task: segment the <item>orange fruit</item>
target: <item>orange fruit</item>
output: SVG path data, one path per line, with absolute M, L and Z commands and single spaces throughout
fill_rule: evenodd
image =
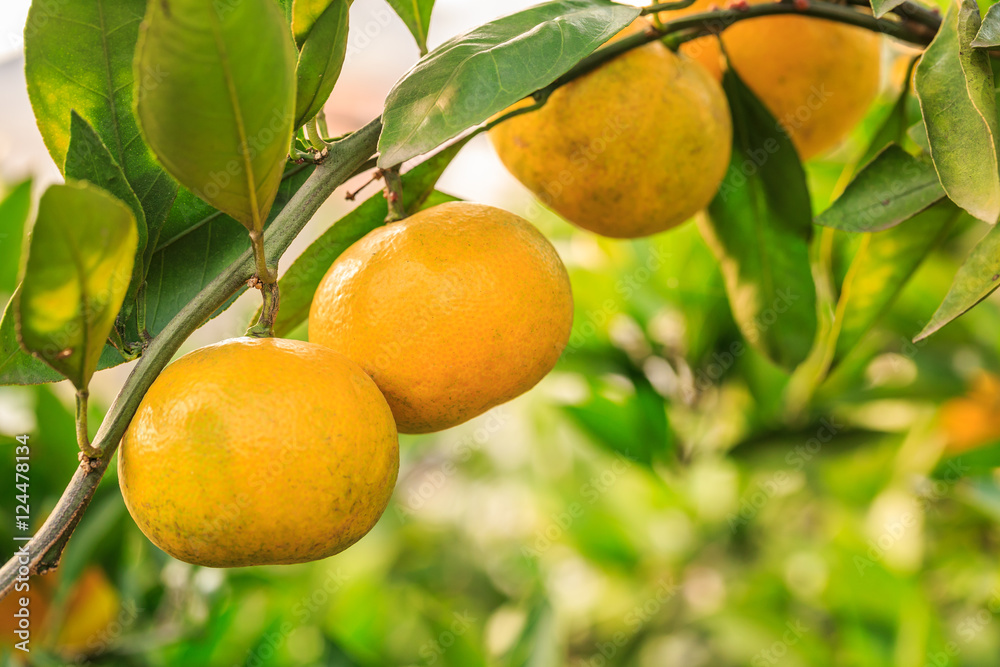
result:
M 489 134 L 499 157 L 512 174 L 549 207 L 579 227 L 613 238 L 634 238 L 661 232 L 688 220 L 712 200 L 729 166 L 732 134 L 730 111 L 720 85 L 697 63 L 676 55 L 658 41 L 631 51 L 555 91 L 543 108 L 510 119 L 496 126 Z
M 734 69 L 789 133 L 801 157 L 806 160 L 840 143 L 864 116 L 879 90 L 881 61 L 880 36 L 868 30 L 816 18 L 789 15 L 748 19 L 729 26 L 722 33 L 722 41 Z M 681 52 L 700 61 L 716 78 L 721 80 L 723 57 L 715 35 L 682 44 Z M 684 10 L 661 13 L 662 20 L 669 21 L 688 14 L 706 12 L 711 5 L 722 5 L 716 0 L 699 0 Z M 752 6 L 774 0 L 748 0 Z
M 427 209 L 403 220 L 374 230 L 342 254 L 328 271 L 314 297 L 309 318 L 309 340 L 331 348 L 353 359 L 369 374 L 385 395 L 401 432 L 420 433 L 436 431 L 460 424 L 529 390 L 553 368 L 568 339 L 574 315 L 569 277 L 554 248 L 536 228 L 516 215 L 491 207 L 465 203 L 449 203 Z
M 947 447 L 950 452 L 955 453 L 970 450 L 985 445 L 1000 441 L 1000 377 L 984 372 L 976 378 L 967 395 L 948 400 L 940 407 L 939 422 L 946 435 Z
M 73 588 L 67 600 L 61 626 L 55 639 L 55 645 L 62 655 L 79 656 L 101 653 L 108 648 L 111 638 L 107 629 L 117 620 L 121 606 L 118 593 L 101 568 L 96 566 L 89 566 L 83 572 Z
M 216 567 L 298 563 L 329 557 L 356 542 L 372 528 L 388 504 L 398 472 L 398 438 L 389 408 L 375 385 L 356 364 L 327 348 L 304 342 L 275 339 L 237 338 L 196 350 L 168 366 L 145 395 L 122 441 L 118 466 L 122 493 L 133 519 L 150 540 L 173 557 L 194 564 Z

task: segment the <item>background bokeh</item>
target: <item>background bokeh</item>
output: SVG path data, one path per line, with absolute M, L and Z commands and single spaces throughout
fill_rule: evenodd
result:
M 967 219 L 923 265 L 886 317 L 821 388 L 808 415 L 789 421 L 782 408 L 787 376 L 739 341 L 717 265 L 693 223 L 645 241 L 609 241 L 581 232 L 544 210 L 505 172 L 482 136 L 450 166 L 438 188 L 462 198 L 498 205 L 528 217 L 552 239 L 571 272 L 577 308 L 573 338 L 556 372 L 526 395 L 450 432 L 402 439 L 402 471 L 393 501 L 375 531 L 347 552 L 319 563 L 219 571 L 176 562 L 149 543 L 127 516 L 112 466 L 56 574 L 35 583 L 39 618 L 30 664 L 278 666 L 486 665 L 575 666 L 995 666 L 1000 655 L 999 464 L 1000 458 L 1000 310 L 991 299 L 923 344 L 910 343 L 943 298 L 958 264 L 986 227 Z M 0 544 L 12 546 L 13 436 L 31 435 L 31 507 L 36 525 L 51 508 L 76 465 L 71 386 L 0 387 L 0 481 Z M 357 127 L 379 113 L 384 95 L 418 55 L 408 33 L 381 0 L 355 0 L 347 66 L 327 109 L 333 134 Z M 37 134 L 25 91 L 18 33 L 28 2 L 5 0 L 0 5 L 0 183 L 34 177 L 36 193 L 59 177 Z M 807 166 L 816 210 L 826 207 L 847 164 L 856 159 L 899 90 L 903 51 L 886 45 L 884 94 L 847 144 Z M 432 45 L 500 14 L 533 4 L 532 0 L 438 0 L 431 29 Z M 243 333 L 257 302 L 245 295 L 226 313 L 195 334 L 182 351 Z M 283 261 L 283 266 L 351 207 L 340 189 L 322 209 Z M 92 431 L 130 369 L 126 366 L 98 373 L 92 386 Z M 0 618 L 0 664 L 26 664 L 9 646 L 8 612 Z

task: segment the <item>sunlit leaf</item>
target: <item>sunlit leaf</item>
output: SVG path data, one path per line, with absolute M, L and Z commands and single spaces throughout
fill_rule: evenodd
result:
M 305 37 L 301 46 L 296 73 L 297 81 L 295 127 L 301 126 L 322 110 L 339 77 L 346 57 L 350 3 L 345 0 L 334 0 L 317 19 Z
M 995 291 L 1000 284 L 1000 227 L 995 226 L 978 242 L 957 272 L 952 285 L 944 300 L 925 327 L 915 339 L 924 339 L 965 313 Z
M 891 229 L 867 235 L 862 240 L 843 285 L 837 315 L 839 334 L 835 358 L 839 360 L 846 356 L 888 309 L 928 254 L 939 244 L 962 212 L 947 200 Z
M 925 122 L 931 155 L 943 186 L 950 199 L 979 219 L 993 223 L 1000 217 L 1000 171 L 998 167 L 998 121 L 990 58 L 986 53 L 972 49 L 970 45 L 980 26 L 979 8 L 974 0 L 962 0 L 960 4 L 952 5 L 933 41 L 924 53 L 917 67 L 915 85 Z
M 141 136 L 133 112 L 135 89 L 152 90 L 165 83 L 173 72 L 162 62 L 152 62 L 133 70 L 133 59 L 147 0 L 74 0 L 70 2 L 32 2 L 25 29 L 25 70 L 28 92 L 41 134 L 56 165 L 63 171 L 71 138 L 71 113 L 77 114 L 91 126 L 127 177 L 142 206 L 150 233 L 153 239 L 176 194 L 176 185 L 156 162 Z
M 18 342 L 14 308 L 19 292 L 19 288 L 11 298 L 0 319 L 0 386 L 13 385 L 31 385 L 55 382 L 64 379 L 61 375 L 42 361 L 24 351 Z M 112 345 L 108 344 L 104 348 L 98 366 L 98 370 L 114 367 L 126 361 Z
M 307 320 L 314 293 L 336 258 L 351 245 L 374 229 L 383 225 L 388 213 L 388 206 L 382 193 L 378 192 L 333 225 L 301 254 L 278 281 L 282 304 L 273 330 L 277 336 L 287 335 Z M 454 199 L 445 195 L 434 196 L 434 186 L 445 169 L 465 143 L 460 141 L 454 146 L 450 146 L 402 176 L 404 201 L 408 212 L 415 212 L 430 203 L 437 204 Z
M 71 138 L 65 165 L 66 178 L 89 182 L 101 188 L 114 196 L 129 207 L 135 216 L 138 242 L 132 280 L 125 298 L 126 310 L 135 298 L 139 286 L 145 278 L 144 254 L 148 240 L 148 235 L 144 213 L 138 198 L 129 184 L 121 168 L 93 129 L 82 117 L 73 111 L 71 125 Z
M 901 223 L 944 197 L 945 193 L 939 182 L 934 166 L 928 161 L 912 156 L 894 143 L 888 147 L 863 168 L 836 201 L 823 213 L 816 218 L 816 224 L 850 232 L 870 232 L 883 230 Z
M 383 129 L 379 142 L 379 166 L 389 167 L 426 153 L 550 83 L 634 20 L 641 10 L 603 0 L 555 0 L 490 22 L 444 43 L 423 59 L 398 82 L 387 98 L 383 115 Z
M 793 368 L 807 357 L 817 328 L 816 296 L 809 259 L 808 247 L 812 232 L 812 214 L 805 174 L 791 141 L 768 111 L 730 68 L 722 82 L 729 99 L 734 125 L 732 162 L 718 193 L 699 222 L 700 229 L 720 262 L 732 311 L 746 339 L 766 356 L 785 368 Z M 766 155 L 753 170 L 745 170 L 748 155 Z
M 31 191 L 32 181 L 28 179 L 15 186 L 0 202 L 0 294 L 12 294 L 17 284 L 17 276 L 19 269 L 23 234 L 31 208 Z
M 184 186 L 249 229 L 260 229 L 269 212 L 282 177 L 284 164 L 291 140 L 295 101 L 295 48 L 279 7 L 271 0 L 242 0 L 238 2 L 208 3 L 198 0 L 161 0 L 150 3 L 136 58 L 138 72 L 158 66 L 170 73 L 155 87 L 139 86 L 137 112 L 145 137 L 164 166 Z
M 422 55 L 427 54 L 427 41 L 431 15 L 434 5 L 434 0 L 387 0 L 388 3 L 403 21 L 415 39 Z
M 19 339 L 22 346 L 72 381 L 78 389 L 86 388 L 98 362 L 130 282 L 137 243 L 137 234 L 134 216 L 128 207 L 104 191 L 84 183 L 69 182 L 50 187 L 41 198 L 36 222 L 31 235 L 20 294 L 15 305 Z

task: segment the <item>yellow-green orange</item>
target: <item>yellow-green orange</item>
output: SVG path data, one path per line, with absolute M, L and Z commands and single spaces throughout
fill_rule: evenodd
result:
M 652 43 L 624 54 L 583 77 L 556 90 L 543 108 L 502 122 L 489 133 L 494 146 L 507 169 L 548 206 L 579 227 L 610 237 L 633 238 L 664 231 L 686 220 L 711 202 L 728 168 L 732 133 L 729 109 L 720 86 L 699 64 L 676 55 L 659 43 Z
M 309 319 L 309 340 L 341 352 L 361 365 L 384 393 L 402 433 L 432 432 L 460 424 L 529 390 L 552 369 L 568 340 L 573 318 L 572 294 L 566 270 L 552 245 L 536 228 L 516 215 L 487 206 L 461 203 L 439 205 L 371 232 L 339 257 L 324 278 L 314 298 Z
M 119 474 L 123 498 L 138 527 L 160 548 L 180 560 L 199 565 L 225 567 L 306 562 L 330 556 L 355 543 L 373 527 L 389 501 L 398 471 L 398 438 L 389 407 L 375 385 L 355 363 L 329 349 L 304 342 L 275 339 L 238 338 L 196 350 L 168 366 L 147 392 L 120 445 Z
M 722 40 L 734 69 L 788 131 L 803 159 L 812 157 L 838 144 L 863 117 L 878 92 L 880 83 L 880 39 L 877 34 L 867 30 L 820 19 L 797 16 L 776 16 L 739 21 L 723 31 Z M 723 61 L 717 38 L 713 36 L 683 44 L 681 51 L 700 62 L 720 80 Z M 704 12 L 713 4 L 724 4 L 711 0 L 698 0 L 693 6 L 682 11 L 665 12 L 662 17 L 666 22 L 685 14 Z M 762 4 L 774 0 L 749 0 L 750 4 Z

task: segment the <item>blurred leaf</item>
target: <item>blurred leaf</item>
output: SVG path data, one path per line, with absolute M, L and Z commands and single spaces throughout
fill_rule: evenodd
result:
M 1000 174 L 997 145 L 998 133 L 997 111 L 990 60 L 987 54 L 969 47 L 980 25 L 979 7 L 974 0 L 961 0 L 960 4 L 952 4 L 936 36 L 923 55 L 916 71 L 916 89 L 927 131 L 932 157 L 943 187 L 952 200 L 975 217 L 994 224 L 1000 216 Z
M 1000 468 L 1000 441 L 995 441 L 971 450 L 944 455 L 931 473 L 931 478 L 953 483 L 968 477 L 985 476 L 992 476 L 997 468 Z
M 155 335 L 210 282 L 251 247 L 247 233 L 235 220 L 216 210 L 186 190 L 181 191 L 164 229 L 177 234 L 167 239 L 153 255 L 150 264 L 146 293 L 146 324 L 151 334 Z M 267 224 L 270 224 L 314 171 L 312 166 L 290 165 L 281 183 Z M 235 295 L 222 309 L 228 308 L 235 299 Z
M 555 624 L 555 616 L 551 605 L 543 596 L 537 595 L 531 602 L 523 627 L 514 644 L 504 656 L 500 664 L 506 667 L 545 667 L 559 663 L 559 649 Z
M 993 49 L 1000 46 L 1000 6 L 993 4 L 989 7 L 975 38 L 971 43 L 972 47 Z
M 26 353 L 19 344 L 16 331 L 14 307 L 20 292 L 18 287 L 8 303 L 0 320 L 0 386 L 13 385 L 30 385 L 60 381 L 64 378 L 42 361 Z M 105 345 L 98 366 L 98 371 L 115 366 L 125 361 L 119 352 L 111 345 Z
M 319 17 L 308 33 L 301 47 L 296 72 L 297 81 L 295 127 L 300 127 L 319 113 L 330 96 L 339 77 L 346 57 L 349 22 L 350 3 L 346 0 L 334 0 Z
M 68 182 L 50 187 L 41 198 L 36 222 L 30 240 L 21 291 L 16 303 L 18 335 L 23 346 L 73 382 L 78 389 L 86 388 L 99 360 L 129 284 L 134 262 L 137 240 L 134 216 L 127 206 L 103 191 L 85 183 Z
M 291 140 L 295 101 L 295 48 L 278 6 L 271 0 L 243 0 L 227 3 L 207 3 L 200 0 L 162 0 L 150 3 L 136 57 L 138 72 L 160 67 L 170 73 L 155 86 L 139 86 L 136 111 L 145 137 L 167 170 L 187 188 L 249 229 L 261 229 L 278 190 Z
M 907 0 L 871 0 L 871 4 L 875 18 L 880 18 L 905 2 Z
M 975 246 L 958 271 L 947 295 L 932 317 L 930 321 L 914 340 L 918 341 L 926 338 L 965 313 L 991 294 L 1000 284 L 1000 227 L 994 226 Z
M 94 129 L 128 179 L 143 208 L 150 235 L 153 239 L 176 194 L 176 185 L 156 162 L 141 136 L 133 112 L 135 84 L 141 89 L 156 88 L 172 73 L 159 61 L 133 71 L 133 57 L 147 0 L 74 0 L 70 2 L 32 2 L 25 29 L 25 71 L 29 96 L 40 132 L 56 165 L 63 171 L 71 137 L 71 113 L 77 114 Z
M 388 208 L 383 194 L 378 192 L 334 224 L 302 253 L 279 280 L 281 306 L 274 328 L 275 336 L 285 336 L 307 320 L 313 297 L 322 280 L 337 257 L 355 242 L 374 229 L 385 224 Z M 439 196 L 428 202 L 441 175 L 466 142 L 462 141 L 447 148 L 409 171 L 402 176 L 404 201 L 408 212 L 412 213 L 422 209 L 427 202 L 434 206 L 446 200 Z
M 943 198 L 945 194 L 932 163 L 910 155 L 895 143 L 886 148 L 860 171 L 837 200 L 824 212 L 816 218 L 816 224 L 849 232 L 871 232 L 883 230 L 899 224 Z
M 717 194 L 699 221 L 699 228 L 720 262 L 733 314 L 747 340 L 769 358 L 784 368 L 793 368 L 808 356 L 817 329 L 816 296 L 809 259 L 809 243 L 812 233 L 812 214 L 805 174 L 791 141 L 772 116 L 731 68 L 723 78 L 734 122 L 733 149 L 729 170 Z M 758 166 L 749 174 L 745 173 L 744 165 L 752 157 Z
M 390 167 L 432 150 L 552 82 L 633 21 L 640 14 L 638 8 L 615 4 L 606 0 L 555 0 L 495 20 L 446 42 L 424 58 L 397 83 L 386 100 L 379 146 L 379 167 Z
M 434 5 L 434 0 L 387 0 L 388 3 L 405 24 L 415 39 L 422 56 L 427 54 L 427 40 L 431 16 Z
M 630 391 L 610 385 L 600 378 L 586 377 L 591 393 L 585 402 L 575 405 L 567 405 L 562 408 L 580 428 L 608 451 L 624 455 L 634 461 L 650 466 L 655 461 L 665 461 L 673 446 L 663 398 L 642 377 L 631 377 L 634 389 Z
M 58 583 L 57 598 L 64 600 L 85 569 L 94 561 L 97 553 L 108 546 L 108 542 L 121 540 L 120 520 L 125 516 L 125 506 L 119 493 L 105 494 L 103 498 L 90 506 L 81 522 L 74 532 L 73 536 L 60 561 L 60 578 Z
M 843 285 L 837 311 L 837 322 L 840 330 L 835 357 L 836 361 L 844 358 L 888 309 L 925 258 L 938 245 L 962 212 L 952 202 L 944 202 L 891 229 L 866 235 L 862 240 Z
M 0 293 L 11 294 L 16 289 L 24 231 L 31 209 L 31 191 L 32 181 L 28 179 L 15 186 L 0 202 Z
M 908 111 L 910 100 L 910 84 L 917 59 L 913 58 L 911 61 L 904 77 L 902 89 L 887 117 L 883 120 L 864 153 L 855 165 L 863 167 L 873 160 L 876 156 L 892 143 L 901 143 L 906 134 L 909 116 Z
M 71 124 L 71 137 L 66 159 L 65 174 L 67 178 L 89 182 L 113 195 L 131 209 L 135 218 L 138 240 L 133 277 L 125 298 L 125 309 L 129 312 L 139 286 L 145 278 L 144 254 L 148 240 L 148 232 L 144 213 L 141 204 L 127 180 L 122 170 L 94 130 L 83 118 L 73 110 Z
M 926 153 L 930 153 L 930 146 L 925 125 L 923 121 L 913 124 L 907 131 L 907 136 L 920 148 Z

